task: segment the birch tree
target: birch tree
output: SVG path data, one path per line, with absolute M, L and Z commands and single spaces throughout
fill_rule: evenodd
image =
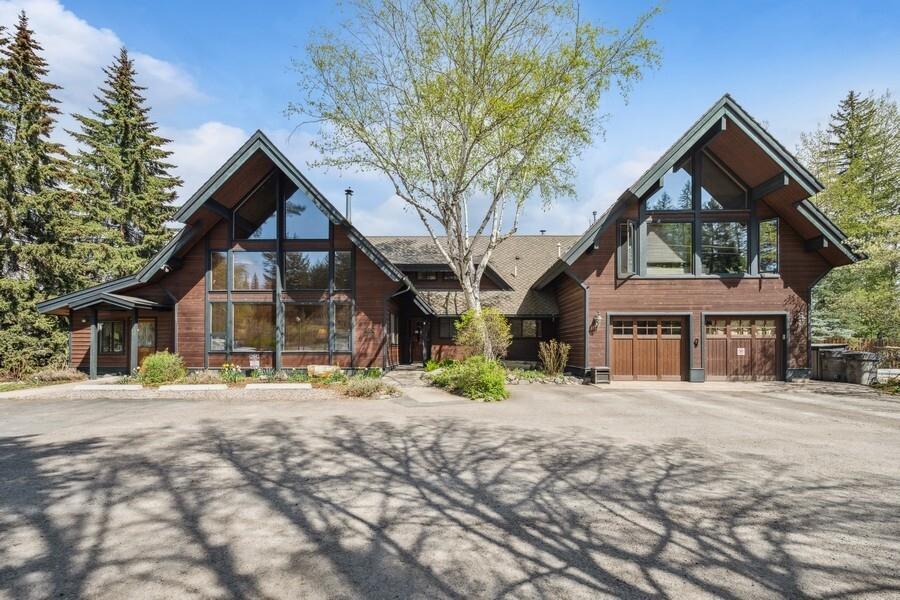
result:
M 602 130 L 601 98 L 614 86 L 624 95 L 645 69 L 659 62 L 655 44 L 643 34 L 654 9 L 621 32 L 581 20 L 577 4 L 563 0 L 352 0 L 353 19 L 338 30 L 317 34 L 308 46 L 306 58 L 293 61 L 299 73 L 300 99 L 287 110 L 321 126 L 314 143 L 322 158 L 313 165 L 383 173 L 393 185 L 394 191 L 419 217 L 459 282 L 469 308 L 481 311 L 479 284 L 496 247 L 516 232 L 525 206 L 574 193 L 574 161 Z

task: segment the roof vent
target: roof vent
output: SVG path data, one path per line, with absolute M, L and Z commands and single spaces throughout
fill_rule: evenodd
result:
M 593 217 L 592 224 L 597 221 L 597 212 L 596 210 L 592 212 Z
M 349 187 L 345 189 L 345 200 L 346 202 L 345 217 L 347 221 L 352 223 L 351 216 L 351 210 L 353 190 Z
M 557 242 L 557 246 L 558 258 L 561 258 L 561 254 L 562 254 L 561 250 L 561 246 L 562 246 L 561 242 Z
M 545 229 L 541 229 L 540 231 L 539 229 L 541 236 L 545 235 L 546 231 Z

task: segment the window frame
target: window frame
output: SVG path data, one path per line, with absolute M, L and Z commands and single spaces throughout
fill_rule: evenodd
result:
M 662 184 L 662 178 L 638 199 L 635 252 L 635 275 L 630 275 L 621 272 L 622 235 L 618 226 L 616 234 L 616 273 L 618 278 L 663 279 L 714 279 L 780 277 L 781 258 L 780 251 L 780 219 L 773 217 L 759 218 L 759 203 L 752 198 L 752 188 L 742 180 L 717 156 L 707 148 L 701 148 L 690 152 L 693 190 L 693 204 L 691 210 L 650 209 L 647 203 L 659 190 Z M 648 231 L 650 224 L 661 222 L 687 222 L 691 223 L 692 256 L 690 272 L 682 273 L 651 273 L 647 265 L 648 251 Z M 709 222 L 726 222 L 730 221 L 746 223 L 746 265 L 744 271 L 729 273 L 705 273 L 703 263 L 703 224 Z M 745 198 L 744 208 L 704 209 L 701 205 L 704 192 L 702 188 L 704 157 L 718 168 L 743 191 Z M 764 272 L 759 267 L 760 248 L 759 239 L 759 224 L 774 218 L 778 223 L 778 264 L 775 272 Z
M 751 225 L 749 220 L 737 218 L 729 218 L 704 218 L 699 223 L 699 236 L 700 242 L 699 255 L 700 259 L 699 270 L 699 276 L 704 277 L 715 277 L 719 278 L 742 277 L 750 274 L 751 266 L 751 234 L 750 229 Z M 737 272 L 705 273 L 704 254 L 704 226 L 708 224 L 719 224 L 721 223 L 738 223 L 743 225 L 745 242 L 744 243 L 744 249 L 745 263 L 743 271 Z
M 537 318 L 521 317 L 514 317 L 509 319 L 510 327 L 510 332 L 513 339 L 542 339 L 542 326 L 541 319 Z M 526 336 L 524 333 L 525 321 L 534 322 L 535 324 L 535 334 Z
M 328 354 L 331 343 L 333 329 L 332 324 L 331 310 L 329 308 L 329 302 L 306 301 L 285 301 L 283 304 L 285 310 L 282 310 L 283 330 L 284 337 L 282 351 L 283 353 L 298 354 Z M 325 323 L 327 331 L 324 350 L 315 350 L 295 349 L 287 347 L 287 341 L 288 337 L 287 330 L 287 306 L 314 306 L 323 308 L 325 316 Z M 352 324 L 352 314 L 351 316 L 351 326 Z
M 326 249 L 292 249 L 288 250 L 282 250 L 281 254 L 283 291 L 287 292 L 304 291 L 328 291 L 329 289 L 342 290 L 352 289 L 350 288 L 340 288 L 334 287 L 334 280 L 333 251 Z M 327 267 L 327 279 L 325 287 L 290 287 L 288 283 L 287 258 L 289 254 L 303 254 L 306 253 L 314 253 L 326 255 Z
M 696 264 L 697 252 L 696 245 L 697 237 L 696 233 L 697 223 L 695 219 L 687 218 L 687 213 L 682 213 L 682 219 L 674 214 L 661 215 L 657 214 L 647 220 L 646 224 L 648 229 L 651 224 L 690 224 L 690 234 L 689 238 L 691 247 L 689 256 L 690 266 L 690 271 L 679 273 L 674 272 L 670 273 L 652 273 L 646 272 L 644 276 L 651 278 L 691 278 L 696 276 Z M 647 242 L 649 235 L 643 235 L 644 246 L 641 250 L 641 255 L 645 270 L 650 269 L 647 265 L 647 260 L 649 253 L 649 246 Z
M 216 291 L 262 293 L 274 293 L 278 285 L 279 267 L 278 263 L 279 259 L 279 250 L 243 249 L 235 249 L 230 250 L 231 258 L 229 262 L 230 270 L 229 288 L 225 290 L 212 290 Z M 236 287 L 235 269 L 235 255 L 250 254 L 258 254 L 262 255 L 267 254 L 276 254 L 275 260 L 271 263 L 272 269 L 271 275 L 272 287 L 266 288 L 240 288 Z M 211 264 L 210 262 L 210 273 L 211 271 Z
M 206 335 L 207 353 L 214 354 L 229 353 L 230 328 L 229 325 L 229 302 L 226 300 L 211 300 L 207 302 L 208 307 L 207 312 Z M 213 331 L 213 305 L 222 304 L 225 310 L 224 321 L 223 340 L 223 348 L 220 350 L 212 348 L 213 334 L 218 332 Z
M 637 273 L 637 263 L 638 259 L 637 246 L 637 230 L 634 219 L 619 220 L 616 225 L 616 271 L 617 277 L 623 279 L 635 276 Z M 623 259 L 630 250 L 630 259 L 631 265 L 630 270 L 623 270 L 622 265 Z
M 253 354 L 274 353 L 278 344 L 278 316 L 277 303 L 273 300 L 264 301 L 246 300 L 230 300 L 231 310 L 227 312 L 230 316 L 229 329 L 229 335 L 226 344 L 227 352 L 231 354 Z M 239 305 L 260 305 L 271 306 L 273 310 L 273 333 L 272 337 L 273 343 L 271 349 L 263 349 L 241 350 L 235 349 L 235 334 L 234 330 L 235 314 L 235 308 Z
M 457 317 L 438 317 L 438 339 L 451 340 L 455 339 L 456 331 L 456 325 Z M 444 324 L 447 323 L 449 335 L 445 335 Z
M 765 277 L 780 277 L 781 257 L 780 251 L 781 247 L 780 241 L 781 223 L 781 219 L 775 216 L 757 220 L 757 244 L 758 248 L 757 257 L 757 269 L 760 276 Z M 761 260 L 762 256 L 762 240 L 761 235 L 763 224 L 774 222 L 775 230 L 775 267 L 774 271 L 763 271 L 762 264 Z
M 98 322 L 98 354 L 105 355 L 120 355 L 125 354 L 127 344 L 125 338 L 125 321 L 120 319 L 105 319 Z M 119 339 L 122 347 L 118 350 L 110 349 L 104 349 L 105 337 L 104 332 L 116 329 L 116 324 L 120 331 Z M 105 325 L 112 325 L 115 327 L 109 328 Z M 108 341 L 112 342 L 112 338 Z

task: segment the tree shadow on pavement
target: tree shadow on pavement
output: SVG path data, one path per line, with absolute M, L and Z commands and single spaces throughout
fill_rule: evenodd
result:
M 751 455 L 724 457 L 684 439 L 657 445 L 629 445 L 572 431 L 549 432 L 447 419 L 421 419 L 402 425 L 335 418 L 325 428 L 302 421 L 209 421 L 201 431 L 154 430 L 113 438 L 54 444 L 21 437 L 0 439 L 0 593 L 15 598 L 101 596 L 210 596 L 236 598 L 291 597 L 636 597 L 838 597 L 896 595 L 900 590 L 896 561 L 900 547 L 900 480 L 869 475 L 837 479 Z

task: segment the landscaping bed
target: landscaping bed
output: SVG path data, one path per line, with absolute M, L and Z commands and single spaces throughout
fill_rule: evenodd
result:
M 62 368 L 51 368 L 39 371 L 28 376 L 13 380 L 5 381 L 0 381 L 0 393 L 5 392 L 59 384 L 76 382 L 86 379 L 86 375 L 74 369 Z
M 163 351 L 151 355 L 146 358 L 137 372 L 125 378 L 125 383 L 138 384 L 148 388 L 157 388 L 163 391 L 191 391 L 192 387 L 198 390 L 245 389 L 250 385 L 252 390 L 279 390 L 321 388 L 329 389 L 351 397 L 388 397 L 400 394 L 395 388 L 383 380 L 381 368 L 367 369 L 348 375 L 338 367 L 326 366 L 311 366 L 303 370 L 254 369 L 248 376 L 244 369 L 234 364 L 224 363 L 221 368 L 188 372 L 179 355 Z

